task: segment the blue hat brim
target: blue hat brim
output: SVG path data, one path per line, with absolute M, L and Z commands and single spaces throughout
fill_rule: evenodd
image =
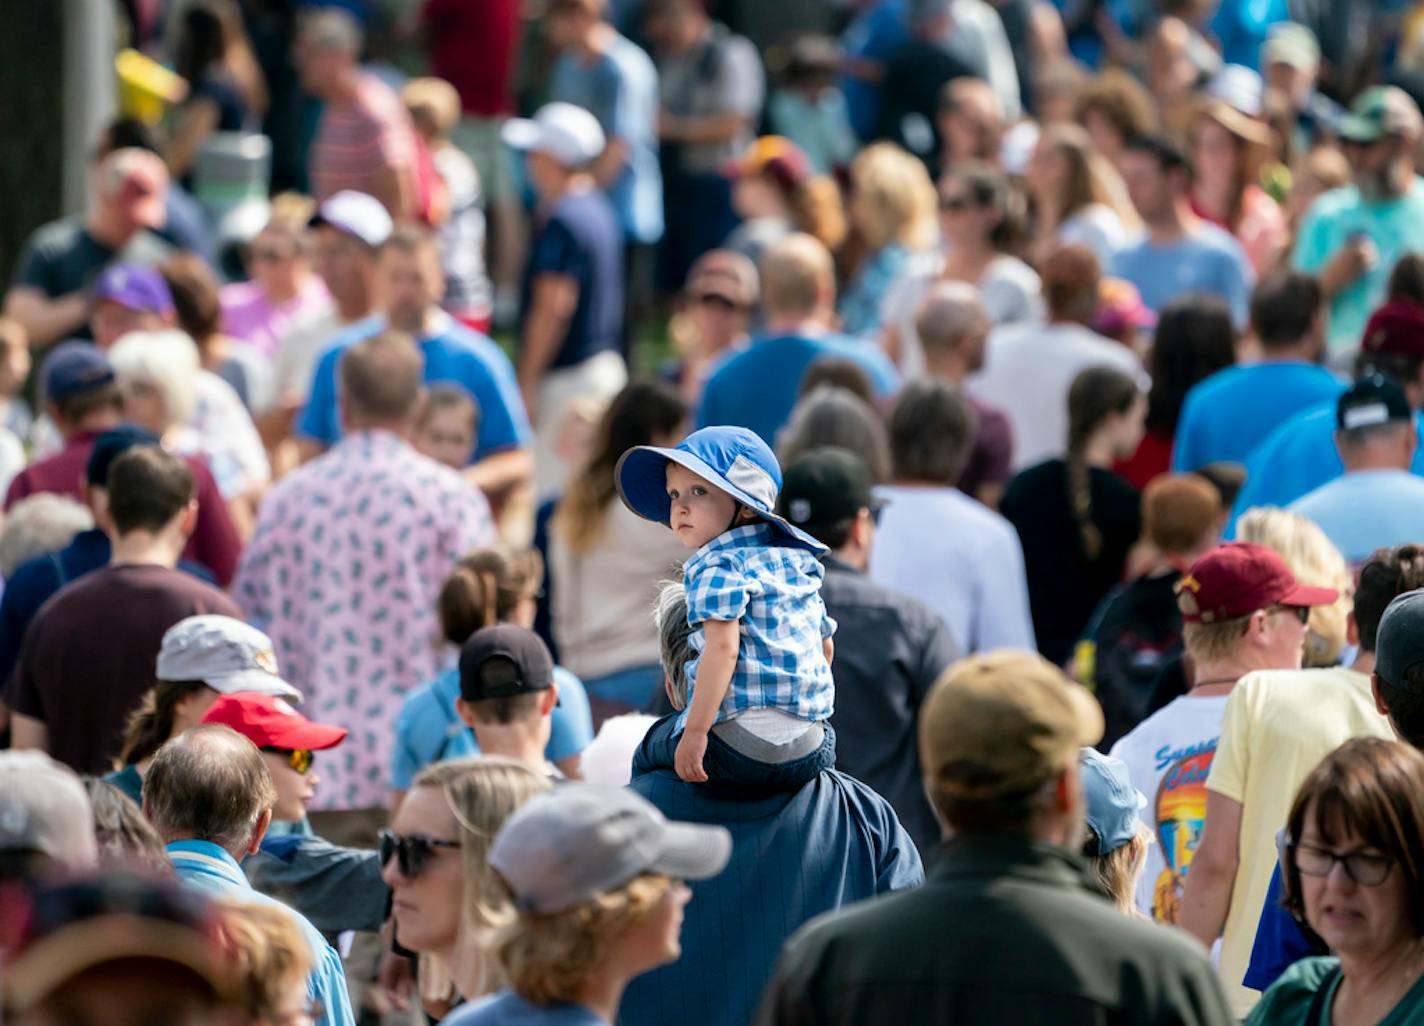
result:
M 781 531 L 793 546 L 807 549 L 820 556 L 830 550 L 817 539 L 793 525 L 773 510 L 766 509 L 756 500 L 696 455 L 681 449 L 650 446 L 640 446 L 628 450 L 620 459 L 615 469 L 615 484 L 625 505 L 642 518 L 665 525 L 669 525 L 671 501 L 666 490 L 666 464 L 672 461 L 710 482 L 755 514 Z

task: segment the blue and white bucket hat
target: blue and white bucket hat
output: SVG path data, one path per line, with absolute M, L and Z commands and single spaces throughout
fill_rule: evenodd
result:
M 781 532 L 789 546 L 804 548 L 818 555 L 828 552 L 827 547 L 774 512 L 782 480 L 780 467 L 770 448 L 756 433 L 741 427 L 714 426 L 697 430 L 672 449 L 642 445 L 629 450 L 620 458 L 615 471 L 615 483 L 625 504 L 640 517 L 666 525 L 670 521 L 671 501 L 666 490 L 666 464 L 671 461 L 704 478 Z

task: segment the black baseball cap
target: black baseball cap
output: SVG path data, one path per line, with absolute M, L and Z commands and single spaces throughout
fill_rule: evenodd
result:
M 1384 681 L 1397 689 L 1405 689 L 1405 673 L 1424 662 L 1424 589 L 1401 593 L 1389 603 L 1380 620 L 1377 635 L 1375 653 L 1375 673 Z
M 531 631 L 511 624 L 500 624 L 478 630 L 463 646 L 459 662 L 461 699 L 468 702 L 515 696 L 548 689 L 553 683 L 553 660 L 548 648 L 540 638 Z
M 1393 422 L 1407 422 L 1412 420 L 1413 412 L 1401 387 L 1390 378 L 1376 373 L 1362 378 L 1341 394 L 1337 407 L 1337 426 L 1341 431 L 1371 427 Z
M 819 529 L 830 528 L 854 517 L 865 507 L 877 512 L 884 503 L 873 494 L 870 471 L 864 460 L 849 450 L 837 447 L 823 447 L 809 451 L 794 461 L 785 469 L 778 499 L 778 512 L 793 524 L 815 536 Z

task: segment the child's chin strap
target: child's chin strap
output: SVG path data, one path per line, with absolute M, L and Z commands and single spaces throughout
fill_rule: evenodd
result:
M 739 521 L 740 515 L 745 507 L 742 502 L 735 502 L 734 509 L 730 521 L 726 530 L 731 530 L 739 526 Z

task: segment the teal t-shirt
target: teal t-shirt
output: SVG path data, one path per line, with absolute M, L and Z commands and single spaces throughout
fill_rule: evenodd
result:
M 1363 199 L 1353 184 L 1328 192 L 1315 201 L 1302 224 L 1292 262 L 1302 270 L 1318 274 L 1352 236 L 1363 234 L 1371 240 L 1381 257 L 1375 266 L 1334 298 L 1329 309 L 1328 348 L 1332 358 L 1343 356 L 1358 348 L 1370 313 L 1384 301 L 1388 278 L 1397 260 L 1407 252 L 1424 249 L 1424 182 L 1417 178 L 1411 188 L 1400 198 L 1379 203 Z
M 1246 1026 L 1330 1026 L 1331 1018 L 1330 1011 L 1341 977 L 1333 972 L 1340 963 L 1335 957 L 1314 957 L 1304 959 L 1291 966 L 1266 992 L 1245 1020 Z M 1424 978 L 1420 978 L 1378 1026 L 1407 1026 L 1424 1021 Z M 1317 1017 L 1307 1023 L 1312 1003 L 1322 986 L 1329 988 Z

